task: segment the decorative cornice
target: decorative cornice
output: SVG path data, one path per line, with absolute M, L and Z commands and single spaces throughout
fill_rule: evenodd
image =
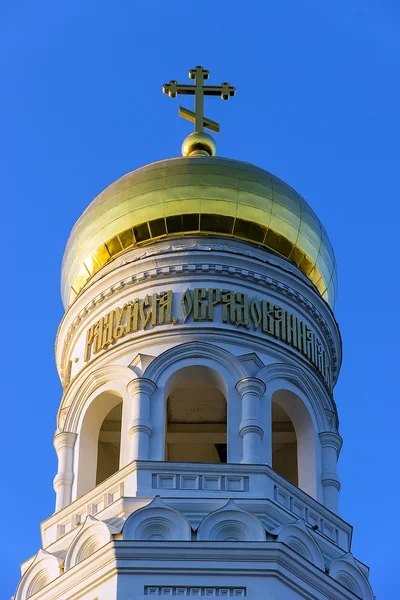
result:
M 200 272 L 213 273 L 250 280 L 274 290 L 284 295 L 290 300 L 294 300 L 303 307 L 320 326 L 328 343 L 332 358 L 333 373 L 336 380 L 340 366 L 332 333 L 327 321 L 313 303 L 300 292 L 276 279 L 264 274 L 251 270 L 224 264 L 190 264 L 186 263 L 144 270 L 134 275 L 121 280 L 116 284 L 110 286 L 86 305 L 72 322 L 65 337 L 60 362 L 61 376 L 64 387 L 68 382 L 65 378 L 67 370 L 66 356 L 72 336 L 76 328 L 88 318 L 93 310 L 114 294 L 126 288 L 151 280 Z M 285 260 L 277 260 L 269 256 L 261 257 L 249 250 L 242 252 L 225 244 L 213 245 L 194 244 L 189 246 L 182 245 L 178 246 L 171 245 L 166 248 L 160 248 L 150 252 L 144 252 L 140 255 L 132 258 L 125 257 L 120 266 L 136 262 L 153 256 L 172 253 L 199 251 L 204 252 L 219 251 L 246 256 L 264 264 L 268 264 L 285 271 L 301 279 L 303 284 L 308 284 L 313 293 L 317 294 L 312 284 L 295 269 L 285 264 Z M 327 310 L 331 313 L 334 323 L 336 323 L 331 309 L 326 305 Z M 64 318 L 57 333 L 56 344 Z M 111 267 L 109 272 L 115 271 L 115 264 Z M 102 277 L 108 274 L 102 271 Z

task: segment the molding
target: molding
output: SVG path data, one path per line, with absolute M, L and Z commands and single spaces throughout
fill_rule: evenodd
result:
M 57 416 L 57 431 L 62 432 L 67 431 L 72 432 L 76 431 L 80 415 L 89 397 L 100 388 L 104 387 L 103 391 L 114 391 L 121 395 L 126 391 L 126 386 L 132 379 L 132 370 L 125 366 L 107 364 L 100 368 L 95 370 L 90 370 L 83 374 L 82 378 L 78 378 L 74 380 L 64 394 L 60 406 Z
M 197 530 L 197 537 L 198 541 L 231 541 L 243 542 L 266 541 L 266 536 L 265 530 L 259 519 L 252 514 L 239 507 L 234 500 L 230 499 L 223 507 L 207 515 L 200 524 Z
M 255 395 L 259 397 L 263 396 L 266 390 L 266 386 L 264 382 L 260 379 L 255 377 L 245 377 L 237 382 L 235 387 L 238 391 L 242 399 L 248 394 Z
M 314 409 L 314 413 L 318 423 L 319 430 L 323 433 L 332 428 L 337 429 L 339 424 L 336 405 L 332 394 L 328 392 L 326 387 L 314 373 L 310 373 L 294 365 L 286 363 L 273 363 L 262 368 L 257 374 L 257 378 L 261 379 L 266 383 L 267 391 L 270 387 L 269 384 L 276 379 L 283 379 L 295 385 L 306 397 Z M 334 423 L 329 422 L 333 412 Z M 337 435 L 336 431 L 331 432 Z
M 126 521 L 122 532 L 123 536 L 123 540 L 141 540 L 150 541 L 154 539 L 161 540 L 178 541 L 191 540 L 192 529 L 188 520 L 182 513 L 165 504 L 159 496 L 156 496 L 147 506 L 140 508 L 132 513 Z
M 37 593 L 51 582 L 58 578 L 62 573 L 62 569 L 63 559 L 56 555 L 48 552 L 40 548 L 33 561 L 20 580 L 13 600 L 25 600 Z
M 53 440 L 53 444 L 57 454 L 57 456 L 61 448 L 65 447 L 73 449 L 76 441 L 77 435 L 76 433 L 67 431 L 57 431 L 55 435 Z
M 190 584 L 192 585 L 166 585 L 162 586 L 146 585 L 144 587 L 144 596 L 211 596 L 236 597 L 247 597 L 247 587 L 217 586 L 219 587 Z
M 131 397 L 138 395 L 144 394 L 150 397 L 156 389 L 157 385 L 151 379 L 144 377 L 140 377 L 131 380 L 127 385 L 127 391 Z
M 319 432 L 319 436 L 322 447 L 329 447 L 334 448 L 337 453 L 338 457 L 342 448 L 343 440 L 339 434 L 339 433 L 332 431 L 327 431 L 325 432 Z
M 367 578 L 357 564 L 351 552 L 349 552 L 334 560 L 329 566 L 329 575 L 347 589 L 355 594 L 364 600 L 374 600 L 375 597 L 370 584 Z
M 309 528 L 303 519 L 300 518 L 296 521 L 282 526 L 276 530 L 270 532 L 276 535 L 276 540 L 284 543 L 307 560 L 313 563 L 318 568 L 325 572 L 325 562 L 320 547 L 311 534 Z
M 100 548 L 112 540 L 112 536 L 120 531 L 118 528 L 112 527 L 101 521 L 89 515 L 86 518 L 84 523 L 73 540 L 68 549 L 65 559 L 64 569 L 67 571 L 90 556 Z
M 219 364 L 229 372 L 235 382 L 240 378 L 245 378 L 248 374 L 244 366 L 238 359 L 238 358 L 225 349 L 206 342 L 196 341 L 192 341 L 177 345 L 165 351 L 155 358 L 147 368 L 144 373 L 146 377 L 156 383 L 158 382 L 163 372 L 180 361 L 190 358 L 203 359 L 212 360 L 215 365 Z
M 261 421 L 255 418 L 247 418 L 244 420 L 242 420 L 239 426 L 239 433 L 240 437 L 244 437 L 247 433 L 255 433 L 259 435 L 262 440 L 264 434 L 264 430 Z
M 148 437 L 151 437 L 153 429 L 152 427 L 152 423 L 147 419 L 142 418 L 138 418 L 131 422 L 129 426 L 128 433 L 131 438 L 135 433 L 142 432 L 148 435 Z

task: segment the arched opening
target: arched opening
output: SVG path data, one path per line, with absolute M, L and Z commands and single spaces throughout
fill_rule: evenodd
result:
M 122 402 L 111 409 L 105 418 L 101 426 L 98 439 L 97 463 L 96 478 L 96 486 L 119 470 L 121 438 Z
M 119 469 L 121 428 L 122 400 L 121 395 L 113 391 L 104 391 L 92 400 L 85 413 L 79 428 L 79 436 L 77 442 L 77 460 L 75 464 L 76 482 L 76 499 L 92 489 Z
M 275 471 L 294 485 L 298 486 L 297 442 L 296 433 L 293 424 L 285 410 L 276 402 L 272 402 L 272 466 Z
M 179 462 L 227 463 L 227 404 L 225 396 L 221 391 L 217 375 L 211 369 L 204 367 L 186 367 L 177 373 L 172 379 L 166 405 L 167 418 L 165 455 L 167 461 Z
M 281 475 L 313 497 L 317 499 L 317 467 L 316 444 L 316 433 L 311 416 L 305 404 L 297 394 L 287 389 L 279 389 L 272 394 L 272 420 L 273 468 Z

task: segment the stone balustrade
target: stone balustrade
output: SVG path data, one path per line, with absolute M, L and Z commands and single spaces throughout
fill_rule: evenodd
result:
M 56 547 L 60 541 L 78 528 L 89 514 L 102 520 L 125 517 L 138 508 L 147 504 L 150 499 L 157 495 L 162 497 L 172 504 L 190 498 L 210 502 L 214 499 L 221 500 L 232 498 L 245 503 L 268 505 L 275 521 L 283 523 L 301 517 L 312 527 L 331 542 L 347 551 L 350 547 L 352 528 L 344 521 L 298 488 L 287 481 L 266 465 L 183 463 L 168 463 L 160 461 L 133 461 L 84 496 L 53 515 L 41 524 L 43 548 Z

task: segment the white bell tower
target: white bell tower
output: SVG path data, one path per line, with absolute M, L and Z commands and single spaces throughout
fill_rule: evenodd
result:
M 335 258 L 326 231 L 306 201 L 292 188 L 268 172 L 250 164 L 214 156 L 215 144 L 203 128 L 217 131 L 219 125 L 203 116 L 203 95 L 221 95 L 224 100 L 235 94 L 233 86 L 203 86 L 210 73 L 198 66 L 189 73 L 196 85 L 165 84 L 166 94 L 195 94 L 195 112 L 181 108 L 181 115 L 195 122 L 196 131 L 183 142 L 184 156 L 150 164 L 118 179 L 96 198 L 78 220 L 68 242 L 63 261 L 62 290 L 66 311 L 56 339 L 57 367 L 64 386 L 54 440 L 58 461 L 55 513 L 41 524 L 42 548 L 24 564 L 14 600 L 130 600 L 152 596 L 224 596 L 260 599 L 373 600 L 367 567 L 351 554 L 352 528 L 338 513 L 339 479 L 336 466 L 342 443 L 333 391 L 341 364 L 341 339 L 333 311 L 337 287 Z

